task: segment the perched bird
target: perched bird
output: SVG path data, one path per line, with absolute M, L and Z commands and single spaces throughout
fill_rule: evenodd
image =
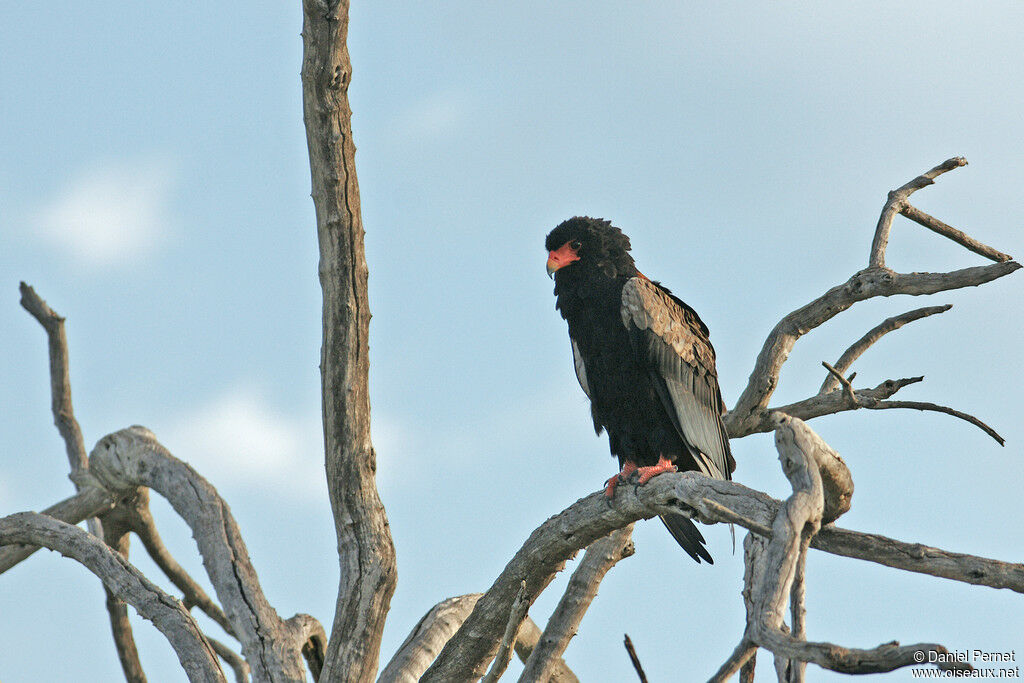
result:
M 639 272 L 630 253 L 630 239 L 606 220 L 575 216 L 559 225 L 546 237 L 547 271 L 555 282 L 556 307 L 567 322 L 577 380 L 589 399 L 596 434 L 607 430 L 611 454 L 619 459 L 621 472 L 607 481 L 606 495 L 613 497 L 616 485 L 636 473 L 638 486 L 662 472 L 695 470 L 713 478 L 729 480 L 735 467 L 722 417 L 724 410 L 715 367 L 715 356 L 707 328 L 695 311 L 660 284 Z M 713 562 L 702 536 L 690 519 L 678 513 L 660 517 L 681 547 L 696 561 Z

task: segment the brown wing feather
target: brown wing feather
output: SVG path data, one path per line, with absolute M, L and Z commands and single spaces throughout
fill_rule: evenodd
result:
M 630 332 L 637 350 L 655 378 L 661 398 L 683 439 L 701 455 L 697 462 L 706 475 L 728 480 L 735 466 L 722 418 L 723 406 L 715 368 L 715 354 L 708 337 L 707 330 L 695 312 L 658 285 L 645 278 L 631 278 L 622 289 L 622 322 Z

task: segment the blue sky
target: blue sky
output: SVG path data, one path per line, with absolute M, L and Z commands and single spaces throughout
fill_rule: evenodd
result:
M 354 124 L 370 274 L 373 425 L 383 496 L 398 549 L 399 581 L 382 647 L 386 660 L 426 609 L 447 596 L 485 589 L 535 525 L 597 487 L 615 469 L 604 440 L 594 437 L 544 270 L 543 235 L 570 214 L 609 217 L 631 236 L 638 265 L 694 305 L 712 330 L 726 403 L 735 402 L 767 331 L 781 317 L 864 266 L 884 193 L 952 155 L 965 155 L 971 163 L 914 196 L 917 206 L 1018 258 L 1021 252 L 1024 71 L 1019 45 L 1024 9 L 1019 3 L 637 3 L 451 3 L 430 7 L 420 3 L 354 3 L 351 25 Z M 337 579 L 333 529 L 320 464 L 317 255 L 300 100 L 300 3 L 56 4 L 0 6 L 0 150 L 0 513 L 43 507 L 72 493 L 65 456 L 50 417 L 44 333 L 17 304 L 17 281 L 26 280 L 68 320 L 74 400 L 87 443 L 132 423 L 144 424 L 217 486 L 237 516 L 269 599 L 285 617 L 302 610 L 331 623 Z M 951 312 L 910 325 L 882 341 L 853 366 L 864 385 L 923 373 L 900 397 L 946 403 L 984 418 L 1008 439 L 1003 449 L 975 428 L 944 416 L 901 411 L 861 412 L 816 420 L 812 426 L 847 459 L 858 487 L 844 526 L 1006 560 L 1024 557 L 1021 419 L 1024 280 L 1018 275 L 978 288 L 931 297 L 864 302 L 800 341 L 783 372 L 777 406 L 816 392 L 828 361 L 881 319 L 918 306 L 953 303 Z M 742 631 L 741 564 L 725 529 L 705 528 L 716 565 L 696 567 L 654 522 L 636 529 L 637 554 L 612 570 L 565 657 L 583 680 L 630 680 L 621 633 L 630 633 L 652 681 L 704 679 L 730 654 Z M 864 648 L 890 640 L 942 642 L 950 647 L 1024 651 L 1021 597 L 814 553 L 808 566 L 809 636 Z M 3 683 L 45 680 L 111 681 L 120 678 L 98 580 L 70 561 L 42 553 L 0 578 L 0 640 L 11 647 L 0 660 Z M 944 270 L 982 264 L 984 260 L 900 218 L 887 257 L 899 271 Z M 781 497 L 787 491 L 769 436 L 735 441 L 738 481 Z M 151 681 L 183 680 L 172 651 L 150 625 L 137 621 L 138 646 Z M 180 561 L 202 574 L 187 528 L 156 501 L 157 521 Z M 530 611 L 541 623 L 558 598 L 564 574 Z M 154 579 L 159 573 L 135 548 L 131 558 Z M 771 663 L 763 656 L 759 680 L 771 680 Z

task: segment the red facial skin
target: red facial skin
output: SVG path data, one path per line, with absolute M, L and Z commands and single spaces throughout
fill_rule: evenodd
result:
M 568 242 L 556 250 L 549 252 L 549 257 L 547 261 L 547 271 L 550 277 L 559 269 L 581 258 L 571 246 L 571 242 Z

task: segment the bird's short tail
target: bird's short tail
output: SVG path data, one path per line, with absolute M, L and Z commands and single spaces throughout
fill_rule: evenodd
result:
M 661 520 L 677 542 L 696 562 L 700 563 L 702 559 L 712 565 L 714 561 L 705 546 L 706 541 L 694 524 L 692 520 L 681 514 L 670 513 L 659 516 Z

